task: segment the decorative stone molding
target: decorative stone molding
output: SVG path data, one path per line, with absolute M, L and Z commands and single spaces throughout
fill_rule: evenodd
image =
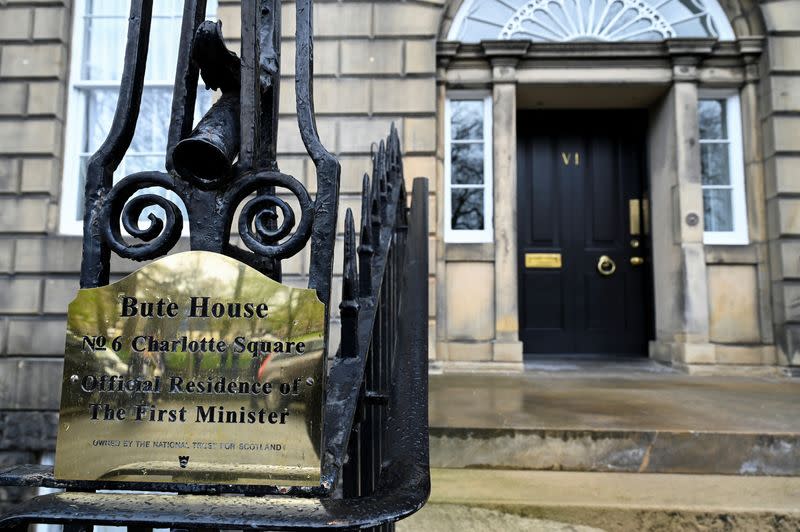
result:
M 664 42 L 672 64 L 673 75 L 674 81 L 697 81 L 698 77 L 698 66 L 704 57 L 712 53 L 716 41 L 713 39 L 671 39 Z
M 446 69 L 449 65 L 451 59 L 456 56 L 461 45 L 460 43 L 453 41 L 441 41 L 436 44 L 437 60 L 437 66 Z
M 529 41 L 483 41 L 481 44 L 485 54 L 489 59 L 493 69 L 493 83 L 516 83 L 516 68 L 519 61 L 525 54 L 530 44 Z
M 438 42 L 437 48 L 438 65 L 450 67 L 455 62 L 505 58 L 516 61 L 536 59 L 575 60 L 607 60 L 617 62 L 669 58 L 671 63 L 692 64 L 699 64 L 706 60 L 725 61 L 730 67 L 757 58 L 761 54 L 763 46 L 763 37 L 741 39 L 736 42 L 719 41 L 707 38 L 690 39 L 680 38 L 657 42 L 629 43 L 578 42 L 566 43 L 541 43 L 526 41 L 509 41 L 485 40 L 478 43 L 458 43 L 451 41 Z
M 518 58 L 523 57 L 531 45 L 531 42 L 527 40 L 485 40 L 480 43 L 486 56 L 499 58 L 503 57 L 520 59 Z
M 737 42 L 738 50 L 742 57 L 745 64 L 745 78 L 748 83 L 756 83 L 760 78 L 759 60 L 765 43 L 765 38 L 760 36 L 748 37 L 740 38 Z

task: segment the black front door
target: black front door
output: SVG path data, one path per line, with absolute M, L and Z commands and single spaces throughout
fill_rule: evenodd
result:
M 518 202 L 520 335 L 526 354 L 567 354 L 644 355 L 650 334 L 649 261 L 647 227 L 647 205 L 644 199 L 644 145 L 646 117 L 638 111 L 523 111 L 518 115 Z

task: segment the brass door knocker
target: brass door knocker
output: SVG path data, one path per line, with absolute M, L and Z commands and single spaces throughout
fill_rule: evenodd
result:
M 604 255 L 599 258 L 597 265 L 597 269 L 600 274 L 605 276 L 609 276 L 615 273 L 616 269 L 616 264 L 608 255 Z

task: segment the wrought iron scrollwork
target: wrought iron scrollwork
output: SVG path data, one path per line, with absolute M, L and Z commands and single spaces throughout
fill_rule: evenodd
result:
M 301 217 L 296 229 L 292 234 L 296 221 L 295 213 L 288 203 L 274 192 L 261 192 L 245 203 L 238 220 L 239 235 L 246 246 L 255 253 L 266 256 L 287 257 L 294 255 L 301 250 L 310 237 L 313 215 L 313 203 L 305 187 L 293 177 L 279 172 L 266 171 L 247 176 L 244 176 L 227 191 L 226 203 L 233 209 L 254 192 L 279 188 L 285 189 L 292 193 L 299 203 Z M 278 225 L 276 209 L 282 216 L 282 221 Z M 281 241 L 288 236 L 287 240 Z
M 170 176 L 161 172 L 142 172 L 127 176 L 114 186 L 104 201 L 100 216 L 100 222 L 104 230 L 105 240 L 114 252 L 122 257 L 137 260 L 149 260 L 165 254 L 179 241 L 183 227 L 183 215 L 178 205 L 167 198 L 153 193 L 135 194 L 147 188 L 158 187 L 166 189 L 181 195 L 181 191 Z M 148 213 L 149 226 L 142 228 L 138 224 L 142 214 L 148 207 L 160 207 L 164 213 L 163 219 L 153 212 Z M 127 243 L 120 228 L 120 220 L 126 232 L 133 237 L 139 239 L 143 243 Z
M 156 170 L 131 174 L 114 185 L 112 177 L 130 145 L 142 95 L 153 0 L 132 0 L 125 62 L 117 111 L 109 136 L 91 160 L 87 171 L 82 282 L 84 288 L 108 283 L 110 251 L 132 260 L 150 260 L 166 254 L 177 244 L 188 222 L 191 248 L 230 254 L 280 281 L 280 261 L 299 252 L 310 239 L 313 247 L 309 286 L 317 289 L 323 302 L 329 304 L 338 201 L 339 163 L 323 146 L 316 131 L 313 108 L 312 9 L 311 0 L 297 0 L 296 90 L 298 129 L 317 172 L 317 198 L 312 199 L 302 182 L 279 171 L 276 157 L 280 67 L 280 0 L 242 0 L 242 59 L 226 48 L 220 23 L 203 20 L 206 0 L 185 0 L 165 165 L 168 173 Z M 209 89 L 219 89 L 223 94 L 192 130 L 191 126 L 199 77 Z M 183 202 L 184 210 L 174 200 L 144 189 L 157 188 L 173 192 Z M 237 229 L 245 250 L 229 242 L 232 229 Z M 288 201 L 283 193 L 293 196 L 295 201 Z

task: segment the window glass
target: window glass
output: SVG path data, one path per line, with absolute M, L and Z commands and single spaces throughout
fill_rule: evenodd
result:
M 483 189 L 468 189 L 460 188 L 452 190 L 451 219 L 451 228 L 458 230 L 482 230 L 484 227 L 484 202 Z
M 127 18 L 123 16 L 110 17 L 106 16 L 99 17 L 86 15 L 84 22 L 85 34 L 83 61 L 83 66 L 81 76 L 81 80 L 119 80 L 122 74 L 123 62 L 126 43 L 124 38 L 118 38 L 127 34 Z
M 734 231 L 732 211 L 731 191 L 722 189 L 706 189 L 703 191 L 705 231 Z
M 747 225 L 745 211 L 744 182 L 741 142 L 741 129 L 738 107 L 738 97 L 733 96 L 726 98 L 701 98 L 698 103 L 698 127 L 699 131 L 701 178 L 703 197 L 705 242 L 717 244 L 739 244 L 747 242 Z
M 727 143 L 701 143 L 701 159 L 702 181 L 703 185 L 730 185 L 729 147 Z
M 725 100 L 699 100 L 698 118 L 700 131 L 700 138 L 705 139 L 723 139 L 727 137 L 725 110 Z
M 471 143 L 467 144 L 454 144 L 452 147 L 452 154 L 451 158 L 452 164 L 451 178 L 453 184 L 482 184 L 484 167 L 483 147 L 483 143 Z
M 725 124 L 725 113 L 726 101 L 721 99 L 713 100 L 700 100 L 698 106 L 698 120 L 700 135 L 701 172 L 703 189 L 704 205 L 704 219 L 706 231 L 733 231 L 732 190 L 730 183 L 729 146 Z
M 732 41 L 735 37 L 730 21 L 716 0 L 464 0 L 455 14 L 447 40 L 476 43 L 485 40 L 530 40 L 536 42 L 622 42 L 661 41 L 674 38 L 715 38 Z
M 86 0 L 86 7 L 83 24 L 84 28 L 83 66 L 80 79 L 91 80 L 117 81 L 121 78 L 125 50 L 129 11 L 129 2 L 114 0 Z M 177 59 L 177 46 L 182 20 L 182 3 L 174 0 L 160 0 L 154 3 L 151 25 L 147 67 L 145 79 L 149 81 L 171 81 L 174 76 L 174 69 Z M 207 13 L 212 14 L 216 12 L 216 1 L 208 1 L 207 6 Z
M 129 12 L 130 2 L 127 0 L 86 0 L 86 16 L 112 16 L 126 18 Z
M 452 140 L 482 140 L 483 134 L 483 116 L 484 102 L 481 100 L 455 100 L 451 102 Z
M 86 103 L 85 110 L 84 126 L 86 131 L 83 144 L 82 151 L 89 154 L 98 148 L 107 135 L 108 129 L 114 116 L 118 89 L 81 89 Z
M 71 94 L 70 135 L 67 140 L 75 146 L 68 150 L 68 157 L 65 161 L 65 198 L 69 188 L 74 186 L 74 191 L 69 191 L 76 201 L 64 203 L 66 211 L 62 216 L 62 227 L 69 232 L 76 231 L 83 216 L 83 191 L 88 160 L 106 138 L 114 116 L 124 59 L 130 4 L 128 0 L 86 0 L 77 3 L 76 31 L 82 31 L 82 35 L 76 35 L 75 42 L 82 43 L 81 50 L 74 50 L 81 59 L 75 66 Z M 163 171 L 164 167 L 174 79 L 183 10 L 183 0 L 159 0 L 154 3 L 144 87 L 138 121 L 131 145 L 115 174 L 115 181 L 134 172 L 149 170 Z M 198 120 L 211 106 L 213 93 L 199 86 L 194 119 Z M 213 19 L 217 8 L 217 0 L 208 0 L 206 17 Z M 166 196 L 166 191 L 155 191 Z
M 448 173 L 446 197 L 448 217 L 445 238 L 450 241 L 467 242 L 482 242 L 491 240 L 491 166 L 487 150 L 490 145 L 490 129 L 487 123 L 487 110 L 490 103 L 488 98 L 462 98 L 448 100 L 449 128 L 447 138 L 447 165 Z

